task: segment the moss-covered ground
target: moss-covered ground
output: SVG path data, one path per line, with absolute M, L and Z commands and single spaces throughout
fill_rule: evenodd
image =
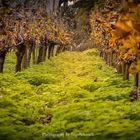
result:
M 101 58 L 98 57 L 96 50 L 92 49 L 84 52 L 65 52 L 42 64 L 33 66 L 21 72 L 15 74 L 13 71 L 14 67 L 14 59 L 12 55 L 9 56 L 6 61 L 6 66 L 5 73 L 0 75 L 0 140 L 54 140 L 52 139 L 61 140 L 127 140 L 140 140 L 140 102 L 130 102 L 129 95 L 132 89 L 132 81 L 127 82 L 123 81 L 121 76 L 115 73 L 114 69 L 106 65 Z

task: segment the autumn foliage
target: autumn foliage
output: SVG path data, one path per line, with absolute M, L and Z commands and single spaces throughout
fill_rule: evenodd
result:
M 54 14 L 48 16 L 44 11 L 40 9 L 37 11 L 32 10 L 28 9 L 18 11 L 14 9 L 6 8 L 1 8 L 0 11 L 1 18 L 0 19 L 0 58 L 2 63 L 0 65 L 1 66 L 0 71 L 3 72 L 3 67 L 6 54 L 10 51 L 15 51 L 17 56 L 16 71 L 20 71 L 21 70 L 20 66 L 23 61 L 24 58 L 25 61 L 30 61 L 31 57 L 31 54 L 35 55 L 35 51 L 38 51 L 38 56 L 34 56 L 34 59 L 39 59 L 37 60 L 33 60 L 38 63 L 46 59 L 41 57 L 43 56 L 46 57 L 46 52 L 48 48 L 48 52 L 49 58 L 53 54 L 54 46 L 57 45 L 60 47 L 57 47 L 59 51 L 63 49 L 68 49 L 68 47 L 72 42 L 72 35 L 68 28 L 68 27 L 67 23 L 63 21 L 60 17 Z M 25 60 L 24 57 L 28 57 Z M 24 66 L 25 68 L 28 66 Z

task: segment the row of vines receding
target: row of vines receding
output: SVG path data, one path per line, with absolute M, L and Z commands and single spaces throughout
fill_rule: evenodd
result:
M 54 48 L 55 50 L 55 54 L 56 54 L 67 49 L 69 49 L 69 47 L 72 42 L 72 32 L 69 30 L 68 25 L 61 17 L 57 15 L 51 14 L 51 16 L 47 16 L 45 12 L 43 10 L 39 9 L 37 11 L 28 9 L 20 10 L 16 11 L 18 10 L 2 7 L 0 9 L 0 72 L 2 73 L 4 69 L 5 58 L 7 54 L 11 52 L 16 54 L 15 71 L 17 72 L 30 66 L 31 61 L 31 59 L 33 64 L 37 64 L 46 60 L 46 56 L 48 59 L 54 55 Z
M 94 44 L 98 49 L 100 53 L 100 56 L 105 60 L 108 65 L 115 67 L 118 73 L 122 75 L 124 80 L 129 80 L 130 74 L 134 75 L 135 79 L 134 88 L 132 95 L 135 98 L 140 99 L 140 1 L 134 0 L 121 0 L 123 1 L 117 0 L 106 0 L 104 1 L 100 0 L 100 2 L 96 4 L 94 8 L 91 12 L 90 19 L 90 23 L 92 31 L 91 32 L 91 39 L 93 40 Z

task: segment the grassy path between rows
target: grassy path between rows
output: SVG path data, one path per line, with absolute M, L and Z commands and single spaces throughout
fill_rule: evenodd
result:
M 140 140 L 140 104 L 138 101 L 134 102 L 130 102 L 129 95 L 132 89 L 132 81 L 126 82 L 123 81 L 121 76 L 116 74 L 114 70 L 106 65 L 101 58 L 98 57 L 96 50 L 92 49 L 84 52 L 65 52 L 40 65 L 36 65 L 22 72 L 15 74 L 9 71 L 12 60 L 6 60 L 10 64 L 6 64 L 6 73 L 0 76 L 0 140 L 67 140 L 117 140 Z

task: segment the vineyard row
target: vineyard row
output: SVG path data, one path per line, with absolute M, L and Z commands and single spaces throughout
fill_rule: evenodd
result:
M 129 80 L 129 76 L 130 74 L 134 75 L 135 78 L 134 89 L 131 96 L 133 96 L 136 100 L 136 98 L 140 99 L 140 3 L 139 1 L 131 0 L 124 0 L 120 1 L 116 0 L 106 0 L 104 1 L 100 1 L 100 3 L 96 4 L 94 8 L 91 12 L 90 18 L 91 32 L 91 39 L 93 40 L 94 44 L 98 49 L 100 53 L 100 56 L 105 60 L 107 64 L 116 68 L 117 72 L 122 75 L 124 80 Z
M 32 10 L 24 10 L 18 11 L 11 9 L 1 8 L 0 11 L 1 18 L 0 19 L 0 72 L 2 73 L 4 68 L 5 58 L 8 52 L 15 52 L 16 57 L 16 61 L 15 72 L 21 71 L 22 67 L 26 68 L 30 66 L 31 56 L 33 60 L 33 64 L 37 64 L 46 60 L 47 53 L 48 51 L 48 59 L 53 56 L 54 52 L 54 47 L 57 46 L 57 50 L 56 53 L 66 50 L 64 49 L 68 49 L 72 41 L 72 33 L 69 29 L 67 23 L 58 16 L 54 15 L 48 16 L 41 10 L 36 11 Z

